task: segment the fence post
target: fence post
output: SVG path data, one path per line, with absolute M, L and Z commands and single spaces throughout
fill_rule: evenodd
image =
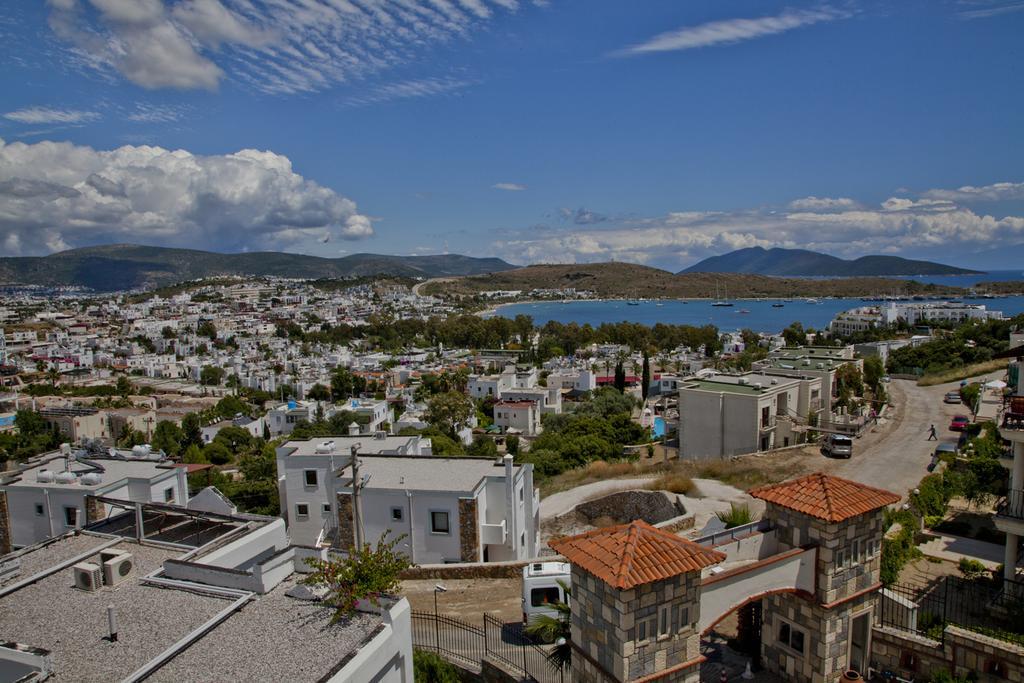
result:
M 943 582 L 943 604 L 942 623 L 943 627 L 942 632 L 942 638 L 941 642 L 945 643 L 945 635 L 948 616 L 949 588 L 949 577 L 947 577 Z
M 439 627 L 438 618 L 437 614 L 434 614 L 435 636 L 435 643 L 439 654 L 441 650 L 439 638 Z
M 484 654 L 485 658 L 489 653 L 488 636 L 488 621 L 486 611 L 483 615 L 483 626 Z
M 529 672 L 527 668 L 527 642 L 526 635 L 524 630 L 520 630 L 520 644 L 522 652 L 523 660 L 523 670 L 525 674 L 529 675 Z

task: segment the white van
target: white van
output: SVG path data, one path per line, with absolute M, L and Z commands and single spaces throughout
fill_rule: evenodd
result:
M 543 614 L 557 618 L 558 613 L 551 605 L 558 603 L 569 603 L 569 598 L 564 588 L 570 586 L 571 576 L 571 567 L 569 563 L 557 562 L 538 562 L 528 564 L 523 568 L 522 589 L 522 601 L 523 623 L 527 624 L 534 615 Z

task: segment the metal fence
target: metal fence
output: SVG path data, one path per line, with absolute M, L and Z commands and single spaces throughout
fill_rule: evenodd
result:
M 540 683 L 564 683 L 572 679 L 568 666 L 561 669 L 555 667 L 548 659 L 549 650 L 531 640 L 524 632 L 521 624 L 517 622 L 507 623 L 485 613 L 479 626 L 458 618 L 426 612 L 412 611 L 413 646 L 417 648 L 434 651 L 453 661 L 478 668 L 482 660 L 486 658 L 515 673 L 527 676 Z
M 1021 617 L 1024 613 L 1024 582 L 984 579 L 970 580 L 955 576 L 946 576 L 925 584 L 894 584 L 883 589 L 879 605 L 879 621 L 882 625 L 913 632 L 940 642 L 944 641 L 944 630 L 947 625 L 954 625 L 973 630 L 978 630 L 997 638 L 1019 642 L 1023 641 Z

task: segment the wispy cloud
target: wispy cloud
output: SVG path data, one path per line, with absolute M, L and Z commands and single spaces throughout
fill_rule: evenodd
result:
M 363 94 L 347 98 L 342 102 L 342 106 L 349 107 L 355 107 L 364 106 L 397 100 L 429 97 L 462 90 L 476 84 L 476 81 L 453 78 L 432 78 L 409 80 L 383 85 Z
M 500 182 L 492 185 L 492 189 L 517 192 L 526 190 L 527 186 L 519 183 L 505 182 Z
M 785 32 L 813 24 L 831 21 L 848 17 L 849 13 L 827 6 L 811 10 L 799 10 L 787 9 L 778 15 L 755 18 L 738 18 L 714 21 L 693 26 L 688 26 L 659 34 L 648 40 L 612 53 L 617 56 L 626 56 L 657 52 L 676 51 L 736 43 Z
M 35 125 L 60 123 L 65 124 L 76 124 L 92 122 L 100 119 L 101 115 L 97 112 L 43 107 L 31 107 L 5 113 L 4 118 L 16 122 Z
M 955 189 L 934 189 L 923 192 L 922 196 L 932 199 L 955 201 L 993 201 L 1020 200 L 1024 199 L 1024 182 L 1001 182 L 983 186 L 965 186 Z
M 281 95 L 322 91 L 344 83 L 358 82 L 415 60 L 432 46 L 466 38 L 521 7 L 520 0 L 331 0 L 323 3 L 304 0 L 276 0 L 269 2 L 238 0 L 92 0 L 87 8 L 84 0 L 50 0 L 49 26 L 66 47 L 67 63 L 108 76 L 122 77 L 143 88 L 216 89 L 226 77 L 259 92 Z M 393 91 L 389 97 L 416 96 Z M 378 93 L 377 98 L 388 98 L 388 93 Z M 383 101 L 368 95 L 366 101 Z
M 789 209 L 800 210 L 822 210 L 847 209 L 855 207 L 857 204 L 853 199 L 847 198 L 834 198 L 810 196 L 792 201 L 788 204 Z
M 1024 11 L 1024 2 L 1013 1 L 1008 3 L 1004 0 L 962 0 L 960 4 L 973 8 L 963 10 L 958 13 L 959 18 L 970 20 L 973 19 L 982 19 L 1014 12 Z
M 132 111 L 125 116 L 127 120 L 137 123 L 172 123 L 178 121 L 185 115 L 189 108 L 182 105 L 160 105 L 141 102 L 137 102 Z

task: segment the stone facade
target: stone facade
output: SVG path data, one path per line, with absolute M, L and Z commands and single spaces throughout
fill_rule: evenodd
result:
M 572 572 L 573 605 L 572 618 L 573 666 L 574 680 L 591 682 L 606 681 L 634 681 L 656 673 L 668 673 L 660 680 L 694 682 L 699 681 L 700 637 L 696 627 L 700 608 L 700 572 L 690 572 L 668 579 L 638 586 L 629 590 L 619 590 L 574 565 Z
M 905 678 L 927 678 L 939 672 L 951 672 L 956 676 L 978 675 L 980 681 L 1008 681 L 1012 683 L 1024 683 L 1024 647 L 953 626 L 948 626 L 945 631 L 943 644 L 910 632 L 884 627 L 875 627 L 872 636 L 872 657 L 881 668 L 890 670 Z
M 7 502 L 7 495 L 6 491 L 0 491 L 0 555 L 4 555 L 11 552 L 11 538 L 10 521 Z
M 353 510 L 353 503 L 351 494 L 338 492 L 337 497 L 338 525 L 334 543 L 335 547 L 346 551 L 354 546 L 355 542 Z
M 856 516 L 841 522 L 831 523 L 769 503 L 764 516 L 776 525 L 780 550 L 809 545 L 818 546 L 815 596 L 779 594 L 766 597 L 763 603 L 762 662 L 766 669 L 793 681 L 835 681 L 848 667 L 850 656 L 850 630 L 853 618 L 867 611 L 873 614 L 879 583 L 881 539 L 883 534 L 882 510 Z
M 89 495 L 85 497 L 85 512 L 86 524 L 90 524 L 102 520 L 106 517 L 105 505 L 94 496 Z
M 590 522 L 601 517 L 608 517 L 619 523 L 626 523 L 638 519 L 653 525 L 675 518 L 686 513 L 677 495 L 662 491 L 630 490 L 617 492 L 594 500 L 584 502 L 575 507 L 576 511 Z
M 460 551 L 460 558 L 462 562 L 479 562 L 481 557 L 480 533 L 478 519 L 478 504 L 476 498 L 467 498 L 458 500 Z

